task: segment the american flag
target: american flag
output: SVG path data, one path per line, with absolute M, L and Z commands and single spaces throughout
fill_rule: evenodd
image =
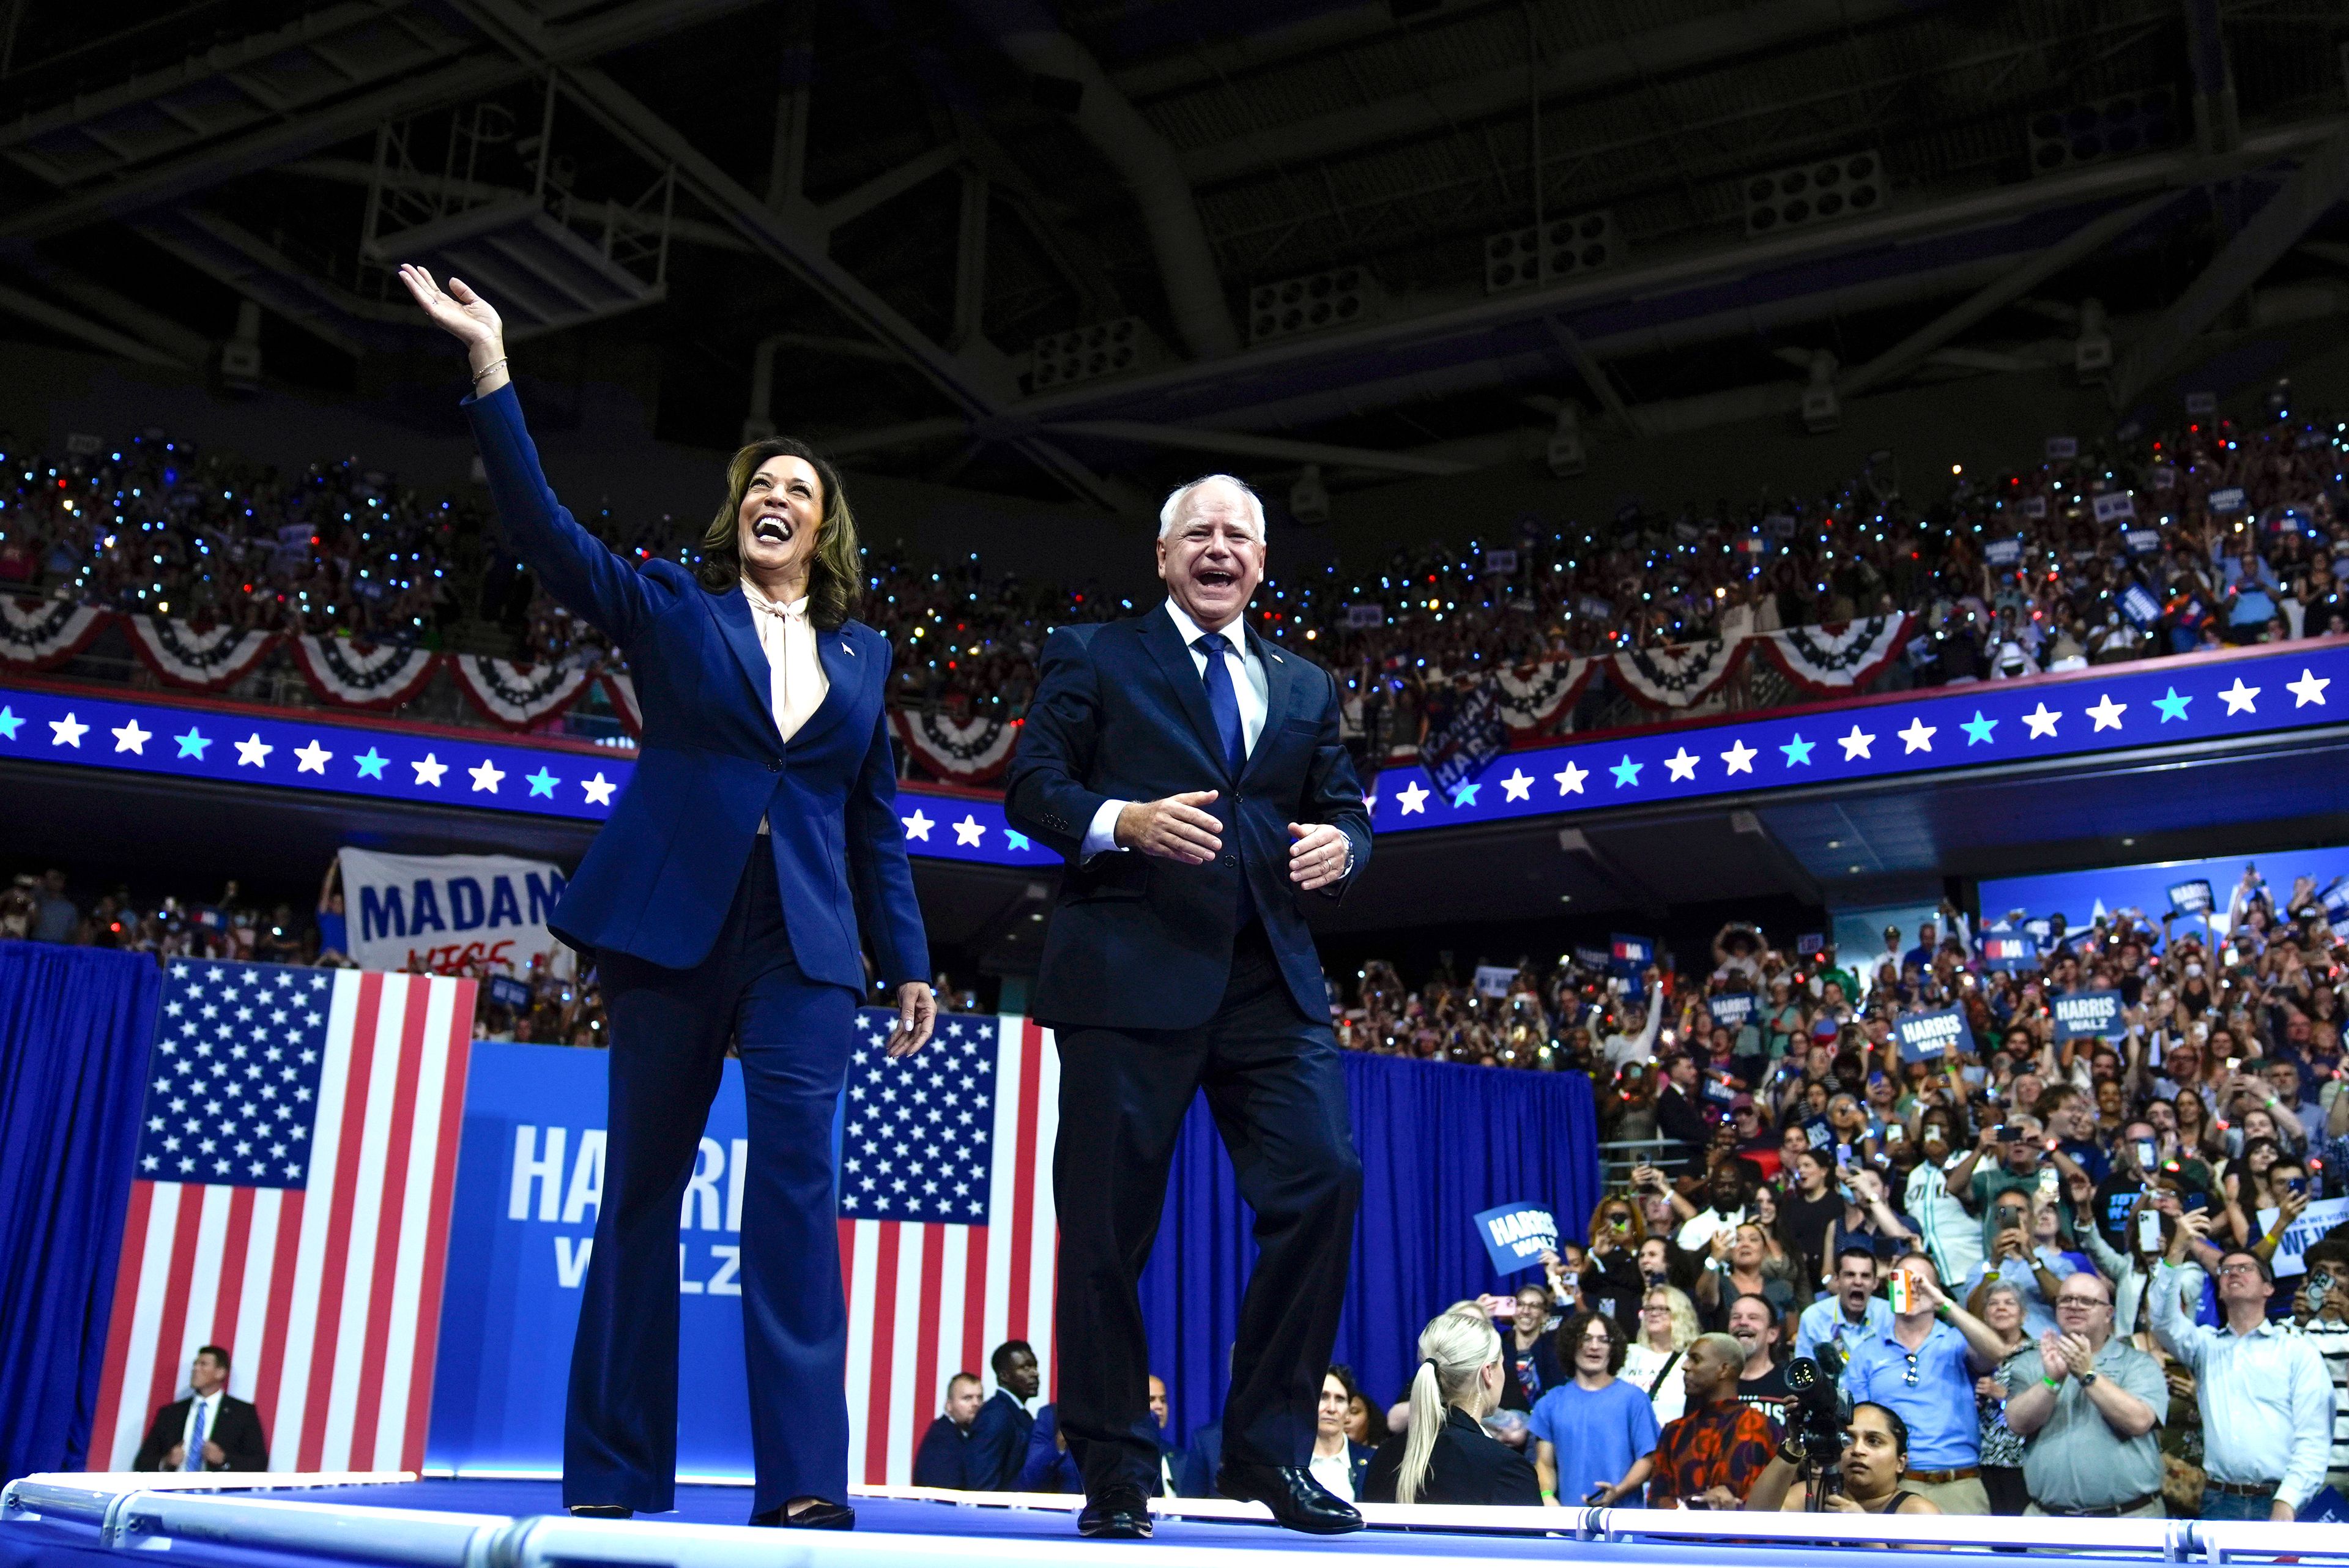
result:
M 1018 1016 L 947 1016 L 922 1053 L 891 1061 L 883 1049 L 895 1015 L 885 1009 L 862 1011 L 844 1098 L 840 1172 L 842 1253 L 850 1328 L 848 1386 L 852 1479 L 876 1484 L 908 1484 L 920 1436 L 942 1408 L 947 1380 L 967 1369 L 992 1382 L 986 1357 L 1004 1339 L 1025 1339 L 1037 1352 L 1050 1400 L 1054 1366 L 1051 1340 L 1056 1227 L 1050 1169 L 1058 1103 L 1058 1062 L 1047 1032 Z
M 273 1471 L 419 1469 L 423 1457 L 475 987 L 471 981 L 254 963 L 178 961 L 166 973 L 90 1452 L 93 1465 L 127 1469 L 155 1409 L 179 1397 L 195 1349 L 218 1343 L 233 1355 L 228 1393 L 255 1404 L 270 1443 Z

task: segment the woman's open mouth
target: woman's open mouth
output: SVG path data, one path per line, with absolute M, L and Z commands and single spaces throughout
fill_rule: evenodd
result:
M 788 543 L 793 535 L 789 520 L 783 517 L 771 514 L 761 516 L 753 526 L 753 538 L 762 542 Z

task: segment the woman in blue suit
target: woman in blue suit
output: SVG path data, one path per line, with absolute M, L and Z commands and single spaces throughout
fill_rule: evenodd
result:
M 852 1047 L 854 1008 L 865 984 L 860 934 L 899 1003 L 891 1055 L 919 1050 L 934 1026 L 926 939 L 905 849 L 884 699 L 890 646 L 852 616 L 862 582 L 854 524 L 836 472 L 800 442 L 771 439 L 743 448 L 729 465 L 727 502 L 704 538 L 698 572 L 657 558 L 638 567 L 608 551 L 560 505 L 543 475 L 510 381 L 498 314 L 466 285 L 405 266 L 400 277 L 433 321 L 466 345 L 475 388 L 466 405 L 505 536 L 557 599 L 626 653 L 645 717 L 636 770 L 549 921 L 561 939 L 597 958 L 610 1025 L 605 1187 L 571 1365 L 564 1495 L 573 1512 L 616 1518 L 673 1508 L 677 1422 L 678 1216 L 730 1042 L 740 1056 L 750 1133 L 740 1269 L 756 1476 L 751 1523 L 848 1529 L 844 1305 L 840 1278 L 831 1126 Z

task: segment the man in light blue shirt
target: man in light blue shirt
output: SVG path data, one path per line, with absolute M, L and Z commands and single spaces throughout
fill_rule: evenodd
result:
M 1946 1298 L 1930 1257 L 1911 1252 L 1896 1265 L 1908 1275 L 1909 1312 L 1895 1314 L 1889 1334 L 1866 1346 L 1852 1359 L 1843 1384 L 1853 1403 L 1873 1402 L 1898 1412 L 1909 1428 L 1909 1460 L 1903 1484 L 1927 1497 L 1947 1513 L 1987 1515 L 1992 1510 L 1980 1475 L 1980 1433 L 1974 1381 L 1996 1365 L 1996 1357 L 1984 1353 L 1999 1345 L 1992 1332 Z
M 1835 1293 L 1815 1302 L 1800 1314 L 1794 1355 L 1811 1358 L 1821 1343 L 1833 1344 L 1847 1361 L 1864 1345 L 1884 1338 L 1892 1330 L 1893 1315 L 1888 1303 L 1874 1294 L 1878 1275 L 1878 1260 L 1866 1246 L 1855 1245 L 1843 1249 L 1837 1257 Z
M 2333 1433 L 2334 1400 L 2331 1377 L 2315 1345 L 2265 1313 L 2275 1284 L 2267 1261 L 2249 1250 L 2230 1249 L 2218 1261 L 2217 1297 L 2224 1326 L 2195 1324 L 2180 1305 L 2181 1283 L 2199 1295 L 2201 1270 L 2185 1262 L 2187 1247 L 2207 1229 L 2206 1214 L 2181 1215 L 2167 1255 L 2154 1273 L 2151 1323 L 2160 1345 L 2194 1373 L 2205 1438 L 2206 1491 L 2202 1519 L 2292 1521 L 2325 1481 Z

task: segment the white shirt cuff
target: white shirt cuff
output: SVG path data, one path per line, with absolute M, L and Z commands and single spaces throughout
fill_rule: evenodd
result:
M 1099 854 L 1118 850 L 1114 836 L 1117 818 L 1128 802 L 1113 799 L 1104 801 L 1096 812 L 1081 846 L 1081 860 L 1089 860 Z

